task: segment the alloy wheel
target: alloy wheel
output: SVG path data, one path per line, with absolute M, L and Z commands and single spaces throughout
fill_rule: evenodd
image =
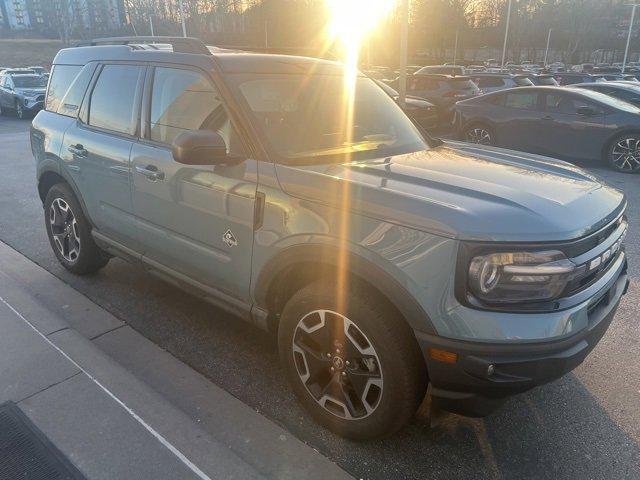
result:
M 627 137 L 618 141 L 613 147 L 611 151 L 610 158 L 611 164 L 619 170 L 627 172 L 634 172 L 640 170 L 640 138 L 636 137 Z
M 369 416 L 379 405 L 383 391 L 383 378 L 380 360 L 376 351 L 369 339 L 353 322 L 343 315 L 330 310 L 316 310 L 307 314 L 298 322 L 292 341 L 293 359 L 299 378 L 315 401 L 326 411 L 338 417 L 349 420 L 356 420 Z
M 51 204 L 49 212 L 49 220 L 53 241 L 59 252 L 65 260 L 73 263 L 78 259 L 80 251 L 80 236 L 76 219 L 74 214 L 68 203 L 63 198 L 56 198 Z
M 476 127 L 467 131 L 466 136 L 467 141 L 471 143 L 486 145 L 491 145 L 492 141 L 491 134 L 485 129 L 481 127 Z

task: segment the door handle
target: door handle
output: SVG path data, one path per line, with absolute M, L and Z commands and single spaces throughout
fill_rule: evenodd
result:
M 82 144 L 77 144 L 75 145 L 71 145 L 67 147 L 67 150 L 75 156 L 80 157 L 85 157 L 88 155 L 88 151 L 84 148 Z
M 164 172 L 160 171 L 155 165 L 150 165 L 144 166 L 136 165 L 134 170 L 138 173 L 144 175 L 148 179 L 152 181 L 164 180 L 165 176 Z

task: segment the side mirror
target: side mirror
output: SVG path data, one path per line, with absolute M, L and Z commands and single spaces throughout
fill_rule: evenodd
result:
M 576 110 L 577 114 L 581 115 L 582 116 L 592 116 L 596 114 L 596 112 L 592 107 L 586 106 L 579 106 Z
M 175 138 L 172 145 L 172 152 L 174 160 L 179 163 L 189 165 L 215 165 L 225 163 L 227 158 L 226 146 L 224 140 L 218 133 L 208 130 L 196 130 L 184 132 Z

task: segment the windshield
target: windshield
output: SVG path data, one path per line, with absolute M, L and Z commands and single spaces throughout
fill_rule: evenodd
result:
M 46 87 L 47 83 L 47 79 L 40 76 L 22 75 L 14 75 L 12 78 L 16 88 L 42 88 Z
M 418 130 L 391 98 L 387 95 L 369 78 L 359 76 L 356 80 L 352 115 L 348 114 L 347 90 L 343 76 L 333 75 L 248 74 L 235 76 L 233 82 L 248 105 L 254 120 L 274 152 L 286 161 L 311 161 L 315 163 L 370 159 L 428 149 L 427 144 Z

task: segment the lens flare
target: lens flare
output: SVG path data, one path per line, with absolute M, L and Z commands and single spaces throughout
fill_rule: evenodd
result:
M 349 144 L 352 140 L 354 128 L 354 107 L 356 83 L 358 68 L 359 51 L 368 34 L 377 27 L 382 19 L 389 14 L 397 0 L 325 0 L 330 14 L 330 21 L 328 28 L 327 42 L 339 48 L 344 64 L 344 82 L 343 97 L 341 102 L 343 106 L 339 121 L 340 128 Z M 341 246 L 338 256 L 338 274 L 336 280 L 336 295 L 339 311 L 346 311 L 349 292 L 349 267 L 348 244 L 351 238 L 350 226 L 351 194 L 348 178 L 337 188 L 341 190 L 335 192 L 343 200 L 338 221 Z M 344 332 L 334 332 L 335 337 L 339 340 Z M 349 176 L 348 170 L 344 176 Z

